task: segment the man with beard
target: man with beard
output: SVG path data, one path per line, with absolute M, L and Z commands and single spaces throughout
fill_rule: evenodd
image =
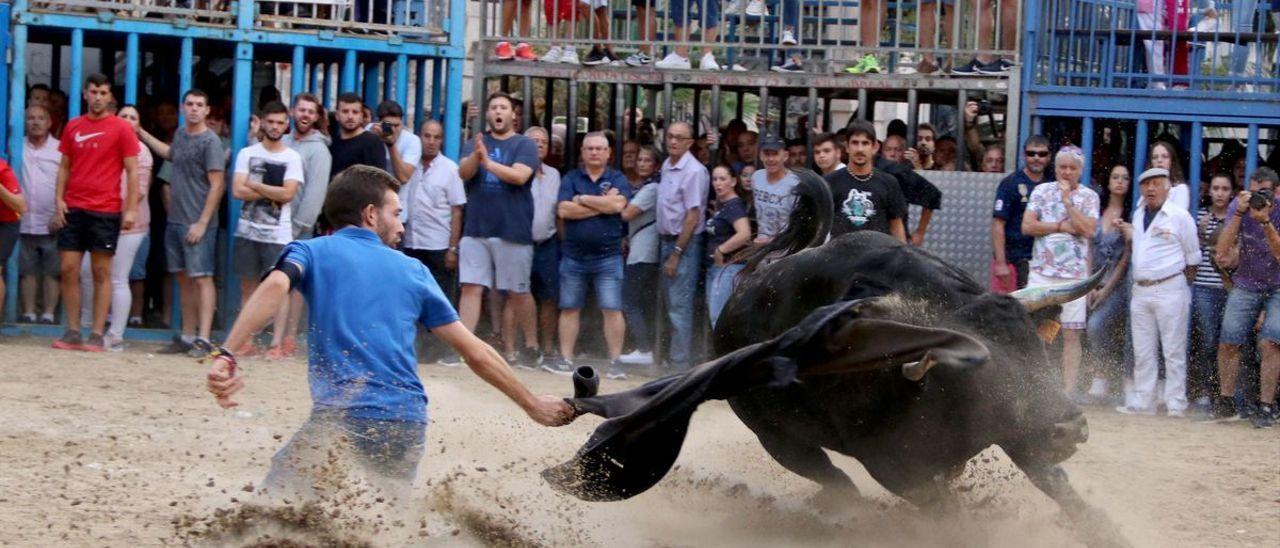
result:
M 233 246 L 236 269 L 240 282 L 242 299 L 246 299 L 256 288 L 262 275 L 275 263 L 285 245 L 292 241 L 291 203 L 304 181 L 304 173 L 300 155 L 280 141 L 288 128 L 288 112 L 285 106 L 277 101 L 265 105 L 260 114 L 259 142 L 242 150 L 236 157 L 232 192 L 235 198 L 244 200 Z M 280 357 L 285 318 L 288 308 L 282 307 L 277 313 L 272 345 L 273 357 Z M 248 346 L 235 349 L 243 354 L 253 350 L 251 340 Z
M 855 120 L 849 127 L 847 146 L 849 163 L 846 169 L 835 171 L 825 177 L 831 188 L 835 212 L 831 232 L 832 238 L 851 232 L 862 230 L 873 230 L 889 234 L 903 243 L 907 242 L 903 220 L 906 215 L 906 204 L 897 180 L 874 167 L 874 158 L 879 146 L 872 123 L 862 120 Z
M 353 165 L 365 165 L 385 170 L 387 165 L 386 156 L 386 147 L 378 136 L 365 130 L 365 116 L 363 112 L 365 108 L 359 95 L 348 92 L 339 95 L 337 99 L 337 120 L 340 126 L 337 135 L 333 136 L 330 151 L 332 158 L 330 180 Z
M 396 179 L 380 169 L 358 166 L 339 174 L 331 184 L 322 212 L 338 231 L 331 236 L 290 243 L 243 307 L 225 342 L 230 348 L 242 347 L 275 313 L 292 288 L 302 292 L 308 304 L 312 323 L 308 370 L 313 406 L 309 419 L 274 458 L 263 488 L 273 494 L 310 497 L 318 479 L 309 475 L 331 454 L 350 456 L 369 473 L 376 486 L 391 488 L 393 495 L 402 494 L 411 485 L 425 448 L 427 398 L 418 373 L 414 344 L 417 323 L 423 325 L 460 353 L 475 373 L 515 402 L 537 423 L 552 426 L 571 422 L 574 412 L 561 397 L 533 395 L 514 375 L 500 355 L 465 328 L 425 265 L 393 249 L 403 235 Z M 238 405 L 230 398 L 245 386 L 234 355 L 219 348 L 207 375 L 207 387 L 222 408 Z
M 295 196 L 291 204 L 292 212 L 291 219 L 294 239 L 306 239 L 311 237 L 322 205 L 331 175 L 332 158 L 329 148 L 330 138 L 316 128 L 322 111 L 320 99 L 309 93 L 300 93 L 294 97 L 292 104 L 293 130 L 281 139 L 284 144 L 299 154 L 303 165 L 305 184 Z
M 1040 135 L 1032 135 L 1024 144 L 1024 167 L 1006 176 L 997 187 L 991 229 L 994 260 L 992 270 L 993 277 L 1004 280 L 1003 288 L 1024 288 L 1027 284 L 1034 239 L 1022 233 L 1022 219 L 1031 193 L 1038 184 L 1051 179 L 1046 172 L 1050 156 L 1048 139 Z

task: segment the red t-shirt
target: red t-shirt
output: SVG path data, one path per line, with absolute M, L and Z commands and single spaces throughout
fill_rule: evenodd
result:
M 139 142 L 131 126 L 124 120 L 115 116 L 94 120 L 85 115 L 69 121 L 63 132 L 64 138 L 60 141 L 59 150 L 70 162 L 70 174 L 63 197 L 68 208 L 107 213 L 118 213 L 122 211 L 123 201 L 120 194 L 120 185 L 124 159 L 135 157 L 139 151 Z
M 21 190 L 16 176 L 10 165 L 2 159 L 0 159 L 0 186 L 12 193 L 17 194 L 21 194 Z M 0 221 L 5 223 L 18 221 L 19 219 L 17 212 L 11 209 L 0 201 Z

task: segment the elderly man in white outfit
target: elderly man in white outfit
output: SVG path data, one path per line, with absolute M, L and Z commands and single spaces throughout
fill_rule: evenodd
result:
M 1169 199 L 1170 185 L 1168 170 L 1154 167 L 1142 173 L 1138 180 L 1144 205 L 1135 212 L 1132 226 L 1117 219 L 1116 224 L 1132 242 L 1132 269 L 1133 281 L 1130 308 L 1135 361 L 1132 391 L 1126 395 L 1126 405 L 1116 408 L 1119 413 L 1155 415 L 1156 411 L 1156 389 L 1159 365 L 1156 352 L 1162 348 L 1166 373 L 1164 397 L 1169 417 L 1182 417 L 1187 406 L 1186 391 L 1186 372 L 1188 323 L 1190 302 L 1190 282 L 1201 259 L 1195 221 L 1186 210 Z

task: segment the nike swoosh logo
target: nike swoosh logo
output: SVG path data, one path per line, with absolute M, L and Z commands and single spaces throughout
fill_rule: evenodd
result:
M 85 134 L 81 134 L 77 133 L 74 137 L 76 143 L 82 143 L 88 140 L 93 138 L 104 134 L 106 132 L 95 132 L 97 133 Z

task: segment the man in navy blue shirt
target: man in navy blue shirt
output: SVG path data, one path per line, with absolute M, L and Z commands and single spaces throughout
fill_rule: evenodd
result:
M 1003 280 L 1006 287 L 1026 287 L 1034 238 L 1023 234 L 1021 228 L 1022 220 L 1030 194 L 1038 184 L 1051 179 L 1046 170 L 1050 162 L 1049 141 L 1041 135 L 1034 135 L 1028 138 L 1024 146 L 1024 163 L 1023 168 L 1010 174 L 1001 181 L 996 192 L 991 229 L 993 253 L 994 257 L 992 275 Z
M 464 213 L 463 236 L 459 243 L 459 280 L 461 287 L 459 306 L 462 322 L 468 330 L 474 330 L 479 320 L 485 288 L 502 292 L 525 339 L 520 355 L 526 365 L 535 365 L 539 358 L 535 301 L 531 293 L 531 273 L 534 251 L 532 232 L 534 204 L 531 188 L 535 170 L 541 166 L 536 142 L 514 131 L 516 116 L 513 98 L 499 91 L 488 98 L 487 117 L 490 130 L 464 146 L 458 169 L 460 177 L 466 182 L 467 202 Z M 516 354 L 516 331 L 513 325 L 503 331 L 505 351 L 509 357 Z
M 561 182 L 556 215 L 565 222 L 560 266 L 559 323 L 561 360 L 543 367 L 549 371 L 566 374 L 571 373 L 573 353 L 579 329 L 581 309 L 584 305 L 588 287 L 594 287 L 597 303 L 602 312 L 605 338 L 612 365 L 607 375 L 612 378 L 626 378 L 616 362 L 621 354 L 625 328 L 622 307 L 623 260 L 622 243 L 627 233 L 621 214 L 630 197 L 630 184 L 623 174 L 609 166 L 611 148 L 607 137 L 601 131 L 585 135 L 581 147 L 582 168 L 568 172 Z
M 327 451 L 338 449 L 347 452 L 389 487 L 402 489 L 411 483 L 424 450 L 427 398 L 418 375 L 414 343 L 417 324 L 422 324 L 459 353 L 474 372 L 517 403 L 537 423 L 552 426 L 568 423 L 574 415 L 562 398 L 533 395 L 511 372 L 501 355 L 465 328 L 425 265 L 393 249 L 403 236 L 397 181 L 381 169 L 357 165 L 338 175 L 328 188 L 322 214 L 338 231 L 331 236 L 292 242 L 244 306 L 225 342 L 226 347 L 239 348 L 271 318 L 292 289 L 303 294 L 309 311 L 308 377 L 313 404 L 310 418 L 275 457 L 263 488 L 307 496 L 313 480 L 305 474 L 323 464 Z M 244 377 L 238 374 L 234 356 L 220 348 L 207 375 L 208 388 L 223 408 L 238 405 L 229 398 L 244 387 Z

